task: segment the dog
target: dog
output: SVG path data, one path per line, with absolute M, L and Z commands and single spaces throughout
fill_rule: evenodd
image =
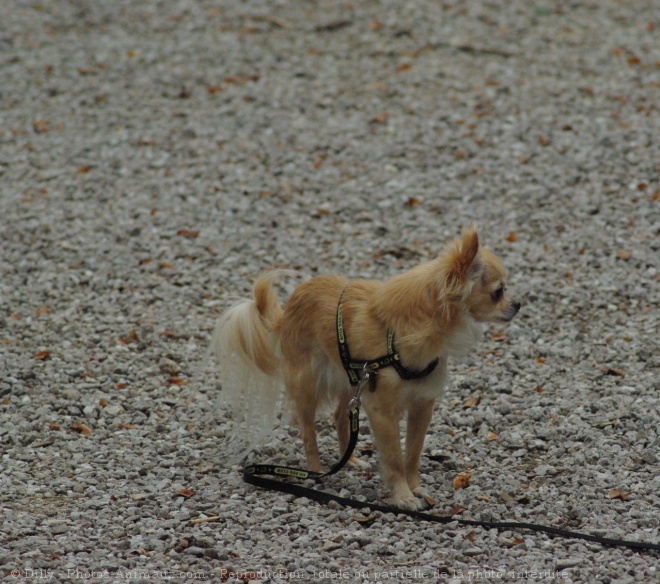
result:
M 506 271 L 493 252 L 480 246 L 478 233 L 472 225 L 449 244 L 438 257 L 384 282 L 373 280 L 350 280 L 337 275 L 317 276 L 299 285 L 282 308 L 272 284 L 277 271 L 260 276 L 253 285 L 253 299 L 237 302 L 218 319 L 213 335 L 214 350 L 221 366 L 222 397 L 235 412 L 236 420 L 260 439 L 272 431 L 278 402 L 284 390 L 301 430 L 308 470 L 321 471 L 315 424 L 316 410 L 325 405 L 337 404 L 334 415 L 341 456 L 349 441 L 349 422 L 346 409 L 356 390 L 340 339 L 360 361 L 372 365 L 382 354 L 396 359 L 398 367 L 383 366 L 384 358 L 361 398 L 379 455 L 381 475 L 397 507 L 413 510 L 424 508 L 427 495 L 419 480 L 420 457 L 436 399 L 441 397 L 446 382 L 448 358 L 466 354 L 481 338 L 481 323 L 509 323 L 522 306 L 506 292 Z M 404 452 L 400 441 L 399 422 L 402 416 L 407 416 Z M 353 456 L 349 464 L 361 464 Z

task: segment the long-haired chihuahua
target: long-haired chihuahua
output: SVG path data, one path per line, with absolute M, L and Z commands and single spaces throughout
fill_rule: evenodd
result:
M 382 476 L 389 488 L 395 505 L 406 509 L 424 508 L 426 495 L 419 481 L 419 463 L 425 437 L 432 416 L 435 400 L 441 396 L 446 382 L 448 358 L 466 353 L 480 339 L 480 323 L 511 321 L 521 308 L 506 292 L 506 271 L 493 252 L 480 246 L 477 230 L 470 226 L 460 237 L 450 242 L 438 257 L 384 282 L 373 280 L 351 280 L 335 275 L 317 276 L 299 285 L 282 308 L 271 283 L 278 272 L 267 273 L 254 282 L 253 299 L 240 301 L 220 317 L 213 335 L 213 345 L 221 367 L 222 399 L 234 411 L 235 419 L 252 436 L 251 445 L 271 432 L 275 421 L 276 407 L 283 393 L 288 397 L 301 430 L 308 470 L 321 471 L 315 424 L 316 409 L 327 404 L 336 404 L 335 419 L 341 455 L 345 451 L 349 438 L 347 407 L 356 390 L 349 370 L 351 364 L 377 362 L 396 365 L 379 367 L 362 399 L 379 455 Z M 405 452 L 400 441 L 399 420 L 406 415 Z M 352 363 L 347 363 L 348 346 Z

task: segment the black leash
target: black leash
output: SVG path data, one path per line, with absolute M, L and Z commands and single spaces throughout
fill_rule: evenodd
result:
M 258 481 L 269 481 L 278 484 L 286 485 L 288 483 L 282 483 L 268 479 L 261 479 L 255 475 L 267 474 L 277 476 L 285 476 L 303 479 L 312 478 L 317 480 L 327 476 L 335 474 L 343 468 L 353 453 L 356 445 L 359 431 L 359 407 L 351 400 L 352 407 L 349 410 L 350 435 L 347 449 L 341 459 L 327 472 L 321 473 L 299 468 L 265 464 L 258 464 L 249 466 L 244 469 L 243 474 L 244 481 L 252 485 L 261 486 Z
M 244 482 L 262 488 L 309 499 L 326 504 L 333 501 L 345 507 L 388 513 L 405 515 L 415 519 L 442 524 L 456 523 L 463 526 L 470 526 L 501 530 L 527 530 L 570 539 L 577 539 L 614 547 L 625 547 L 638 550 L 660 551 L 660 544 L 655 543 L 608 538 L 539 524 L 522 522 L 499 522 L 463 519 L 459 519 L 452 516 L 443 516 L 419 511 L 407 510 L 371 502 L 363 502 L 292 483 L 269 478 L 259 475 L 270 475 L 303 479 L 312 478 L 317 480 L 336 473 L 343 467 L 353 453 L 357 440 L 358 433 L 359 397 L 352 399 L 352 406 L 349 412 L 351 432 L 348 448 L 338 463 L 325 473 L 314 472 L 296 468 L 262 464 L 247 466 L 242 473 Z

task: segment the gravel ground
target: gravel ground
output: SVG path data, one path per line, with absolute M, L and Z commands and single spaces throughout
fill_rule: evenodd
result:
M 0 10 L 0 502 L 0 580 L 10 582 L 50 577 L 50 581 L 196 581 L 256 579 L 263 581 L 479 581 L 658 582 L 658 555 L 521 532 L 424 525 L 402 517 L 363 514 L 243 486 L 238 467 L 223 459 L 232 420 L 214 404 L 221 387 L 213 367 L 202 367 L 214 320 L 266 267 L 294 268 L 302 278 L 334 271 L 353 277 L 387 278 L 430 257 L 472 220 L 480 224 L 484 240 L 503 257 L 525 306 L 511 326 L 489 328 L 474 355 L 452 366 L 452 383 L 434 417 L 422 462 L 423 479 L 438 501 L 434 512 L 468 518 L 531 521 L 614 537 L 660 542 L 660 397 L 658 335 L 660 200 L 658 5 L 651 0 L 497 2 L 371 1 L 348 3 L 277 1 L 3 0 Z M 347 471 L 325 481 L 324 489 L 372 502 L 385 497 L 377 472 Z M 252 459 L 303 464 L 297 431 L 285 426 Z M 337 454 L 331 427 L 319 422 L 327 463 Z M 360 449 L 369 460 L 371 438 L 365 422 Z M 454 476 L 472 473 L 468 488 L 453 489 Z M 297 281 L 283 283 L 282 297 Z

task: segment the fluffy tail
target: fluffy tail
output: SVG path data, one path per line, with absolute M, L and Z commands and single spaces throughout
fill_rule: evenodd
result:
M 280 273 L 271 272 L 260 277 L 253 286 L 253 298 L 240 301 L 231 307 L 219 318 L 213 334 L 212 349 L 219 364 L 222 387 L 220 399 L 223 408 L 232 411 L 235 426 L 229 450 L 230 454 L 242 456 L 272 433 L 281 404 L 283 393 L 283 385 L 280 366 L 279 343 L 279 328 L 283 312 L 271 282 Z

